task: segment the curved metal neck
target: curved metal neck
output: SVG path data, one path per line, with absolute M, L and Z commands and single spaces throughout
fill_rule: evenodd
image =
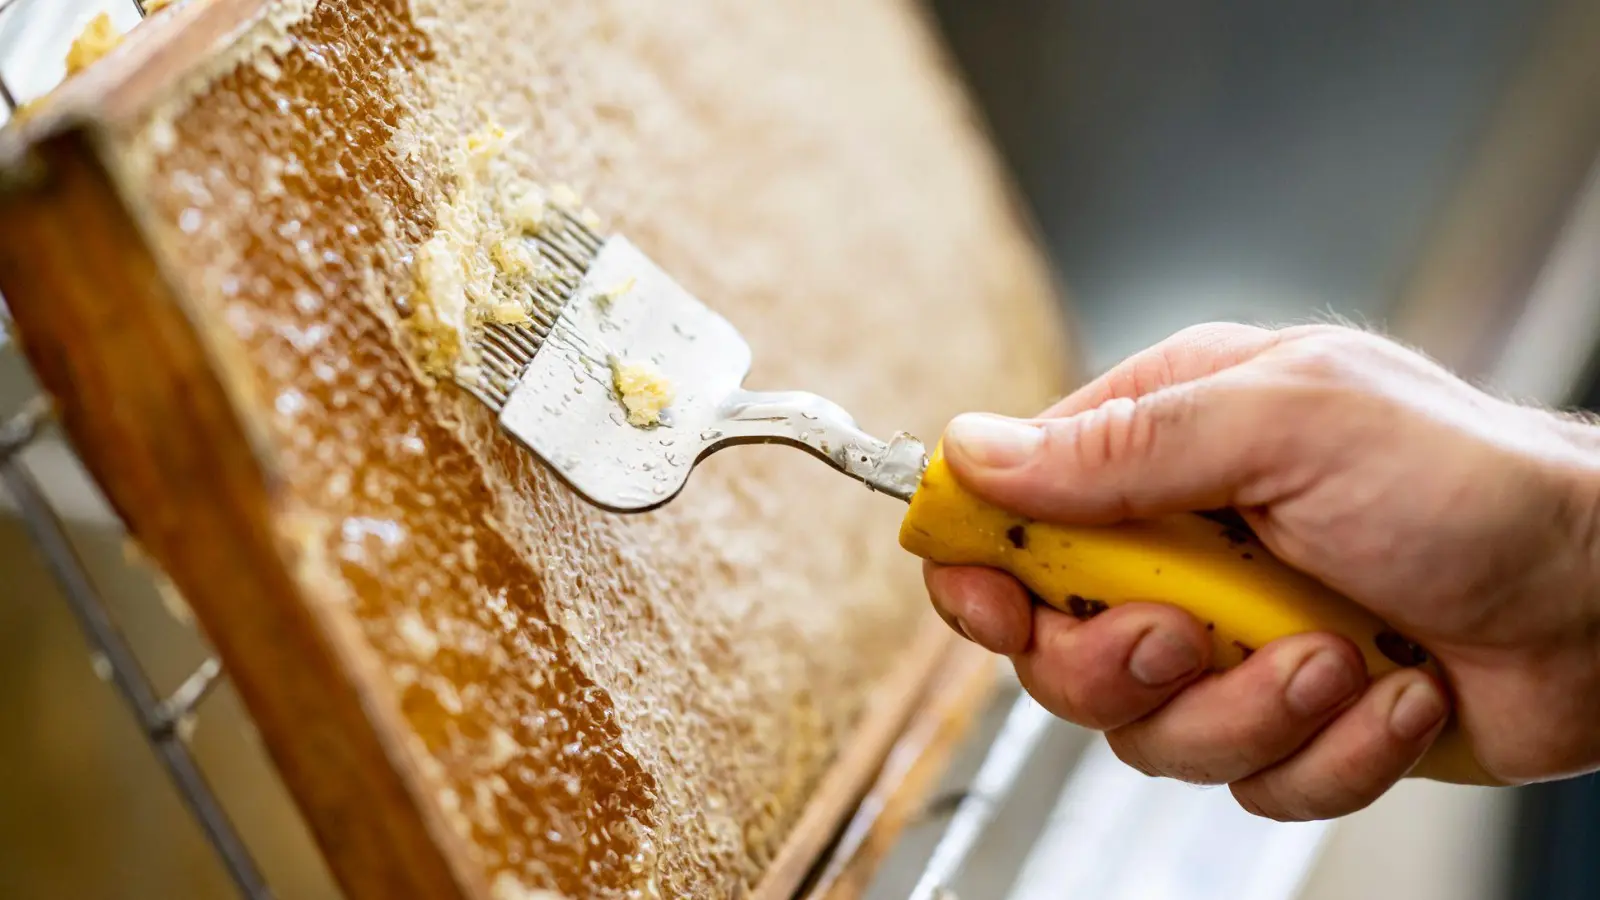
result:
M 708 453 L 740 443 L 781 443 L 804 449 L 872 489 L 908 502 L 918 486 L 927 463 L 925 446 L 910 434 L 899 433 L 886 442 L 863 432 L 843 408 L 817 395 L 803 392 L 756 392 L 740 390 L 729 396 L 718 408 L 718 423 L 705 435 Z

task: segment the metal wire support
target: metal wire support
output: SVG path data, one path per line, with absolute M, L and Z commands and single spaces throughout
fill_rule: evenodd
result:
M 216 657 L 207 658 L 169 697 L 161 698 L 150 683 L 130 645 L 111 618 L 100 595 L 70 543 L 60 519 L 33 476 L 23 466 L 18 455 L 35 440 L 49 420 L 50 403 L 41 397 L 26 404 L 23 409 L 0 425 L 0 483 L 13 500 L 27 532 L 62 593 L 91 646 L 96 670 L 111 682 L 134 713 L 140 729 L 242 897 L 252 900 L 272 900 L 272 895 L 245 844 L 233 826 L 185 743 L 185 725 L 224 674 Z M 20 103 L 0 72 L 0 102 L 8 113 L 14 113 Z M 19 0 L 0 0 L 1 15 Z M 145 15 L 144 0 L 132 0 L 141 18 Z
M 27 531 L 93 649 L 97 669 L 107 676 L 133 711 L 143 733 L 242 895 L 250 900 L 269 900 L 272 896 L 240 836 L 233 827 L 182 739 L 180 726 L 219 679 L 222 667 L 214 658 L 206 660 L 169 698 L 161 699 L 153 689 L 129 644 L 111 619 L 100 596 L 71 545 L 60 520 L 31 474 L 22 465 L 17 455 L 39 434 L 44 422 L 44 404 L 36 402 L 0 427 L 0 481 L 15 503 Z
M 1046 732 L 1053 717 L 1025 693 L 1018 696 L 971 783 L 966 790 L 911 894 L 911 900 L 937 900 L 950 895 L 952 883 L 998 812 L 999 807 L 1016 789 L 1024 767 Z

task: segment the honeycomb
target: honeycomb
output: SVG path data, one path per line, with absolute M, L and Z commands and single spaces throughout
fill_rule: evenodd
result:
M 353 621 L 386 673 L 382 691 L 402 713 L 432 801 L 463 839 L 497 900 L 558 895 L 577 898 L 741 896 L 758 882 L 857 720 L 865 698 L 926 614 L 914 563 L 894 545 L 900 510 L 792 450 L 748 447 L 710 459 L 671 506 L 629 518 L 591 509 L 499 431 L 491 414 L 446 381 L 430 291 L 457 290 L 418 266 L 516 273 L 518 259 L 494 240 L 435 245 L 442 217 L 538 227 L 530 199 L 571 181 L 607 228 L 619 229 L 741 329 L 757 351 L 753 385 L 813 389 L 846 405 L 871 429 L 936 431 L 948 415 L 973 406 L 1022 413 L 1048 400 L 1067 368 L 1052 320 L 1050 281 L 1020 231 L 996 174 L 908 1 L 874 0 L 491 2 L 484 0 L 304 0 L 282 3 L 158 105 L 124 125 L 118 149 L 167 270 L 198 312 L 277 487 L 273 527 L 299 550 L 295 575 L 305 597 Z M 527 189 L 485 213 L 460 157 L 462 135 L 499 134 L 495 156 Z

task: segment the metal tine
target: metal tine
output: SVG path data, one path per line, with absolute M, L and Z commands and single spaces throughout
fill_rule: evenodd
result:
M 554 251 L 560 256 L 561 260 L 567 263 L 576 274 L 577 279 L 581 280 L 582 273 L 592 259 L 585 261 L 581 253 L 573 253 L 565 243 L 559 240 L 559 234 L 552 239 L 542 239 L 542 246 Z
M 509 393 L 509 387 L 511 380 L 495 367 L 491 365 L 481 365 L 477 380 L 479 385 L 485 389 L 498 393 Z
M 463 380 L 457 382 L 460 386 L 489 408 L 497 411 L 503 407 L 509 398 L 504 394 L 496 390 L 485 380 L 469 381 Z
M 485 349 L 482 369 L 486 370 L 493 375 L 498 377 L 507 383 L 514 383 L 520 373 L 520 369 L 487 348 Z
M 553 252 L 549 245 L 541 245 L 544 258 L 551 268 L 551 277 L 540 285 L 547 290 L 558 287 L 557 296 L 564 298 L 568 297 L 576 291 L 582 280 L 582 275 L 567 267 L 567 263 Z
M 545 309 L 543 304 L 537 304 L 534 310 L 530 310 L 530 316 L 538 326 L 533 330 L 538 337 L 540 347 L 551 340 L 558 333 L 567 335 L 574 341 L 583 342 L 584 340 L 578 333 L 570 328 L 562 328 L 559 323 L 559 313 L 553 314 Z
M 576 267 L 559 252 L 554 244 L 541 242 L 539 246 L 542 257 L 550 268 L 553 280 L 569 290 L 575 288 L 582 279 L 582 271 Z
M 537 236 L 536 241 L 545 259 L 550 262 L 560 277 L 575 277 L 580 279 L 588 264 L 580 252 L 575 260 L 569 256 L 569 250 L 565 248 L 561 231 L 548 231 Z
M 575 235 L 584 246 L 597 255 L 602 244 L 603 240 L 586 226 L 580 218 L 573 216 L 568 210 L 560 209 L 560 214 L 571 227 L 571 233 Z
M 535 331 L 504 326 L 500 326 L 494 332 L 495 338 L 514 351 L 514 358 L 522 360 L 524 366 L 531 362 L 545 343 L 545 335 Z
M 488 395 L 499 399 L 489 407 L 497 411 L 502 408 L 509 399 L 510 394 L 508 388 L 504 385 L 497 382 L 486 380 L 484 383 L 484 392 Z
M 479 365 L 471 374 L 458 372 L 453 378 L 456 384 L 496 411 L 502 408 L 508 397 L 506 390 L 500 385 L 494 373 Z
M 497 325 L 491 325 L 491 330 L 495 331 L 505 340 L 510 342 L 520 349 L 530 358 L 534 356 L 543 344 L 544 336 L 529 329 L 523 329 L 508 325 Z
M 544 285 L 539 285 L 534 290 L 537 311 L 547 318 L 539 321 L 549 329 L 554 329 L 555 321 L 570 300 L 571 293 L 570 289 L 566 294 L 557 294 Z
M 575 292 L 581 282 L 581 274 L 570 269 L 566 261 L 554 252 L 550 245 L 541 243 L 541 252 L 546 262 L 551 268 L 551 277 L 540 286 L 548 290 L 553 283 L 561 289 L 558 296 L 566 297 Z
M 519 373 L 527 361 L 519 361 L 519 354 L 502 345 L 498 337 L 485 329 L 482 340 L 479 345 L 487 360 L 493 361 L 500 369 L 514 373 Z
M 509 393 L 516 380 L 508 375 L 496 365 L 489 364 L 480 367 L 482 371 L 481 378 L 483 384 L 496 392 Z
M 503 350 L 484 343 L 481 349 L 483 354 L 483 365 L 479 367 L 508 385 L 513 384 L 519 379 L 526 367 L 506 357 Z
M 511 336 L 513 329 L 520 327 L 522 323 L 511 324 L 495 321 L 488 321 L 483 324 L 482 331 L 504 345 L 511 351 L 513 356 L 521 355 L 520 341 Z
M 602 242 L 584 222 L 582 218 L 571 209 L 564 206 L 554 207 L 561 220 L 556 231 L 577 237 L 585 243 L 593 246 L 597 249 Z
M 554 237 L 574 255 L 574 260 L 586 266 L 592 262 L 598 251 L 592 248 L 583 238 L 580 226 L 574 228 L 564 229 L 555 232 Z M 573 221 L 568 214 L 568 222 Z
M 526 329 L 534 335 L 538 344 L 541 348 L 556 327 L 556 323 L 542 307 L 536 299 L 535 305 L 528 311 L 532 322 Z
M 557 249 L 573 266 L 581 271 L 585 269 L 593 262 L 594 256 L 581 242 L 568 232 L 560 231 L 546 237 L 549 245 Z
M 505 336 L 501 331 L 491 327 L 485 329 L 484 336 L 486 345 L 493 347 L 502 352 L 507 359 L 521 367 L 528 365 L 537 351 L 530 351 L 522 347 L 519 343 Z

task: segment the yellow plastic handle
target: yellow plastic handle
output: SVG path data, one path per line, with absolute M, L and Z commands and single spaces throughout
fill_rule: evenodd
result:
M 901 527 L 900 544 L 912 554 L 942 564 L 987 566 L 1011 573 L 1048 604 L 1082 618 L 1130 601 L 1164 602 L 1182 607 L 1207 625 L 1214 639 L 1213 667 L 1230 669 L 1271 640 L 1305 632 L 1337 632 L 1359 647 L 1372 678 L 1403 666 L 1420 665 L 1438 671 L 1429 654 L 1360 606 L 1276 559 L 1248 532 L 1193 513 L 1100 527 L 1071 528 L 1024 519 L 976 498 L 956 480 L 937 446 Z M 1479 764 L 1453 719 L 1411 776 L 1467 784 L 1497 784 Z

